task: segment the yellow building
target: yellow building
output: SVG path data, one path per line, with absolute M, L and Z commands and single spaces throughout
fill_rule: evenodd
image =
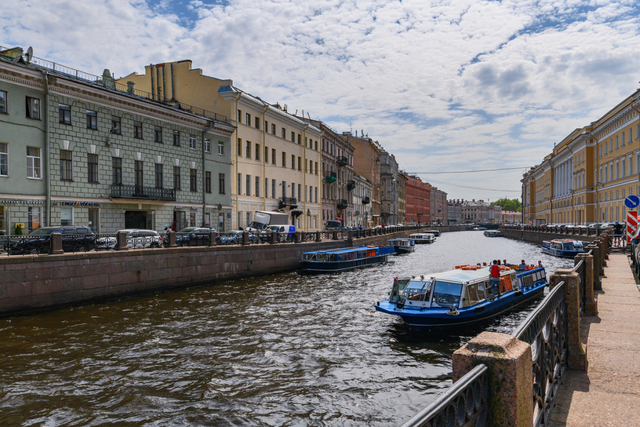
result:
M 145 66 L 145 74 L 133 73 L 120 79 L 119 84 L 128 84 L 133 92 L 141 91 L 149 92 L 151 97 L 169 103 L 180 104 L 183 109 L 192 106 L 195 113 L 200 109 L 210 111 L 223 116 L 236 127 L 232 140 L 232 200 L 233 206 L 232 223 L 234 229 L 249 226 L 256 211 L 283 209 L 290 214 L 290 221 L 303 231 L 315 231 L 321 229 L 321 201 L 318 193 L 322 178 L 319 172 L 321 154 L 318 146 L 322 133 L 320 129 L 288 113 L 285 107 L 268 103 L 233 86 L 233 80 L 223 80 L 203 75 L 201 69 L 192 69 L 191 60 Z
M 587 223 L 625 221 L 627 209 L 624 204 L 625 198 L 630 195 L 638 195 L 640 191 L 640 110 L 640 91 L 637 91 L 596 121 L 580 129 L 576 129 L 562 141 L 554 146 L 553 150 L 540 165 L 533 168 L 522 177 L 523 205 L 525 222 L 530 218 L 534 225 L 546 223 L 564 223 L 583 224 Z

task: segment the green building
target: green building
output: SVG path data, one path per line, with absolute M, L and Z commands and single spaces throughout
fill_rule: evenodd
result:
M 110 233 L 125 228 L 143 228 L 161 231 L 168 227 L 178 230 L 187 226 L 204 226 L 226 231 L 231 229 L 231 155 L 230 138 L 236 128 L 219 115 L 178 103 L 153 101 L 150 94 L 136 90 L 132 84 L 125 86 L 116 83 L 107 69 L 102 76 L 94 76 L 25 54 L 20 48 L 0 49 L 0 234 L 14 234 L 18 225 L 26 232 L 47 225 L 87 225 L 96 233 Z

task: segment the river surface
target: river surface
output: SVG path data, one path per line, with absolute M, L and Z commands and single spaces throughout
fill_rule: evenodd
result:
M 193 425 L 228 426 L 399 426 L 451 385 L 451 358 L 454 351 L 484 329 L 510 333 L 534 305 L 458 335 L 437 335 L 410 331 L 396 318 L 374 311 L 374 303 L 387 297 L 393 277 L 451 269 L 454 265 L 504 259 L 514 263 L 543 261 L 549 275 L 554 269 L 571 266 L 573 262 L 543 255 L 537 246 L 502 238 L 485 238 L 481 231 L 443 233 L 434 244 L 419 246 L 414 254 L 390 258 L 387 264 L 340 274 L 309 276 L 289 273 L 42 313 L 0 320 L 0 426 L 170 426 Z

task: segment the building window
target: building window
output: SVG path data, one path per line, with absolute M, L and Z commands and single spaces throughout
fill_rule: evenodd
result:
M 117 157 L 112 157 L 112 184 L 115 185 L 121 185 L 122 183 L 122 159 Z
M 315 187 L 315 203 L 318 203 L 318 189 L 319 188 Z
M 246 178 L 246 188 L 245 188 L 247 197 L 248 196 L 251 196 L 251 175 L 248 175 L 247 173 Z
M 302 170 L 301 165 L 301 157 L 298 157 L 298 171 L 301 171 Z
M 206 193 L 210 193 L 212 192 L 211 187 L 211 173 L 210 171 L 206 171 L 205 174 L 205 189 Z
M 282 188 L 281 192 L 282 198 L 285 198 L 286 196 L 286 181 L 282 181 L 281 186 L 282 184 Z
M 295 133 L 293 130 L 291 133 L 291 142 L 294 142 L 295 144 Z
M 264 162 L 267 163 L 268 163 L 268 158 L 269 150 L 267 146 L 265 146 L 264 151 Z
M 298 145 L 301 145 L 301 134 L 298 134 L 298 139 L 297 141 Z
M 98 127 L 97 112 L 90 110 L 86 110 L 86 119 L 87 129 L 97 130 Z
M 219 173 L 219 194 L 225 194 L 225 174 L 223 173 Z
M 163 165 L 161 164 L 155 164 L 155 188 L 162 189 L 163 187 Z
M 281 128 L 281 135 L 282 139 L 286 139 L 286 130 L 285 128 Z
M 163 131 L 162 127 L 158 126 L 154 126 L 154 142 L 161 143 L 163 143 Z
M 211 153 L 211 141 L 210 139 L 206 139 L 205 138 L 204 143 L 205 152 L 210 153 Z
M 260 121 L 259 117 L 255 117 L 254 124 L 255 122 L 255 127 L 256 129 L 260 129 Z
M 237 156 L 240 157 L 242 156 L 242 139 L 239 138 L 237 141 Z
M 255 160 L 259 161 L 260 159 L 260 146 L 259 144 L 255 144 Z
M 5 91 L 0 91 L 0 113 L 6 114 L 8 113 L 7 106 L 7 92 Z
M 269 124 L 268 121 L 265 120 L 264 123 L 264 131 L 267 132 L 268 132 L 269 128 Z
M 191 134 L 189 136 L 189 148 L 194 150 L 197 148 L 196 137 L 195 135 Z
M 276 165 L 276 149 L 272 149 L 272 164 L 275 165 Z
M 251 115 L 248 113 L 246 113 L 246 119 L 245 123 L 247 126 L 251 126 Z
M 276 180 L 274 179 L 272 179 L 272 187 L 271 198 L 274 199 L 276 198 Z
M 64 181 L 72 181 L 72 152 L 68 150 L 60 150 L 60 179 Z
M 277 125 L 273 124 L 271 126 L 271 131 L 272 135 L 275 135 L 276 133 L 276 126 Z
M 220 141 L 218 143 L 218 154 L 222 156 L 224 156 L 224 142 Z
M 318 162 L 315 162 L 315 175 L 318 175 Z
M 198 170 L 196 169 L 190 169 L 189 172 L 189 189 L 192 191 L 198 191 Z
M 63 104 L 59 104 L 59 122 L 63 124 L 71 125 L 71 110 L 70 106 Z
M 64 226 L 69 225 L 73 225 L 73 208 L 69 207 L 62 207 L 61 210 L 61 225 Z
M 264 181 L 265 185 L 264 192 L 265 196 L 263 197 L 268 198 L 269 191 L 268 193 L 269 187 L 269 179 L 267 178 L 266 177 Z
M 241 123 L 242 119 L 242 114 L 241 110 L 238 110 L 237 113 L 238 113 L 237 116 L 237 122 L 240 123 Z
M 40 99 L 30 97 L 26 97 L 26 117 L 37 120 L 41 120 L 40 109 Z
M 8 144 L 6 143 L 0 143 L 0 176 L 8 176 Z
M 251 153 L 251 143 L 250 141 L 246 141 L 246 147 L 245 154 L 246 158 L 250 159 Z
M 237 175 L 237 194 L 238 196 L 242 195 L 242 175 L 243 174 L 239 173 Z
M 315 144 L 315 151 L 318 151 L 318 143 L 316 139 Z
M 173 169 L 173 184 L 174 190 L 181 190 L 181 171 L 179 166 L 174 166 Z
M 28 226 L 29 232 L 30 232 L 36 229 L 40 228 L 40 208 L 38 207 L 28 207 Z
M 92 154 L 88 154 L 87 158 L 88 166 L 88 183 L 98 183 L 99 176 L 98 174 L 99 170 L 98 165 L 98 155 Z
M 143 165 L 143 161 L 135 161 L 134 167 L 135 173 L 135 186 L 139 188 L 143 187 L 144 185 Z
M 260 197 L 260 177 L 256 176 L 255 179 L 255 195 L 256 197 Z
M 291 155 L 292 160 L 291 165 L 291 167 L 294 171 L 295 169 L 295 160 L 296 156 L 295 155 Z
M 282 152 L 282 167 L 286 167 L 286 153 L 284 152 Z
M 112 134 L 116 134 L 120 135 L 121 133 L 121 118 L 116 116 L 112 116 L 111 121 L 112 122 L 111 127 L 110 133 Z
M 143 137 L 142 126 L 142 122 L 135 121 L 133 122 L 134 130 L 134 138 L 138 139 L 142 139 Z

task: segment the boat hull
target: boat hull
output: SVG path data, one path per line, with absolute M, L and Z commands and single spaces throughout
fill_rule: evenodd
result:
M 507 292 L 499 298 L 476 305 L 472 307 L 458 309 L 459 314 L 455 316 L 448 314 L 449 310 L 444 308 L 426 308 L 422 310 L 412 309 L 397 309 L 396 304 L 386 301 L 376 304 L 375 310 L 400 317 L 411 329 L 422 329 L 426 330 L 437 329 L 454 329 L 469 326 L 496 317 L 543 295 L 545 284 L 540 284 L 521 293 L 512 291 Z
M 395 247 L 396 254 L 404 254 L 411 253 L 415 251 L 415 246 L 410 246 L 412 247 Z
M 574 251 L 560 250 L 548 247 L 543 246 L 541 249 L 543 253 L 545 253 L 553 256 L 567 258 L 573 258 L 579 254 L 585 252 L 583 251 Z
M 358 258 L 349 260 L 328 262 L 310 261 L 301 261 L 302 268 L 305 273 L 324 273 L 341 272 L 387 262 L 389 254 L 384 254 L 382 255 L 372 256 L 364 258 Z

